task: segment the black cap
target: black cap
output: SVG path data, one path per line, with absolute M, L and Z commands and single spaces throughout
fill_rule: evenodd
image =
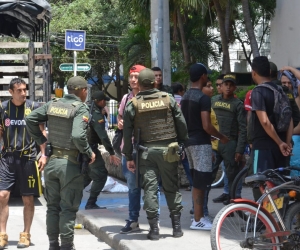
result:
M 102 100 L 108 101 L 111 99 L 105 95 L 104 92 L 100 91 L 95 91 L 92 95 L 92 99 L 95 100 L 101 101 Z
M 201 63 L 197 63 L 195 64 L 194 64 L 190 67 L 189 72 L 191 82 L 195 82 L 199 80 L 200 79 L 202 75 L 206 74 L 206 76 L 209 72 L 206 67 L 202 64 Z
M 223 78 L 223 82 L 230 81 L 236 85 L 236 76 L 232 74 L 226 74 Z

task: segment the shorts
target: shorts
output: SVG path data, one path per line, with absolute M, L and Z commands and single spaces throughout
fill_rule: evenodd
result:
M 210 188 L 212 181 L 212 149 L 211 145 L 193 145 L 186 148 L 185 149 L 186 155 L 188 159 L 192 177 L 193 179 L 193 187 L 194 187 L 201 190 L 206 190 Z
M 286 157 L 282 155 L 282 154 L 279 148 L 277 149 L 268 149 L 264 150 L 260 149 L 253 150 L 253 153 L 251 157 L 253 157 L 253 173 L 255 174 L 259 172 L 262 172 L 268 169 L 273 169 L 286 166 Z
M 0 159 L 0 190 L 5 190 L 14 191 L 14 189 L 17 188 L 21 196 L 33 196 L 38 197 L 41 195 L 42 191 L 41 181 L 38 168 L 36 161 L 32 160 L 28 160 L 27 158 L 23 157 L 17 157 L 13 154 L 7 153 L 4 157 Z

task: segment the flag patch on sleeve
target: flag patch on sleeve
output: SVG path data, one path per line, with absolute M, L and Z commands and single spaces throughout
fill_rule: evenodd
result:
M 84 116 L 83 117 L 83 121 L 87 123 L 88 121 L 88 117 Z

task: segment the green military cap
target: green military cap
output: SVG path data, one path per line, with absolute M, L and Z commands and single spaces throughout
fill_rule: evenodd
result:
M 92 99 L 95 100 L 101 101 L 102 100 L 108 101 L 111 99 L 105 95 L 104 92 L 100 91 L 95 91 L 92 95 Z
M 234 84 L 236 84 L 236 76 L 233 74 L 226 74 L 223 78 L 223 82 L 230 81 Z
M 67 88 L 69 89 L 73 89 L 75 90 L 80 89 L 87 88 L 87 82 L 83 77 L 79 76 L 73 76 L 75 77 L 71 77 L 67 82 Z
M 146 85 L 150 84 L 154 84 L 155 80 L 155 76 L 154 72 L 150 69 L 148 68 L 144 68 L 146 69 L 141 70 L 139 74 L 138 79 L 139 84 Z

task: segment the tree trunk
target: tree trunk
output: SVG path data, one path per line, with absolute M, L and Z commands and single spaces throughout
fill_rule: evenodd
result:
M 228 0 L 227 0 L 225 16 L 225 29 L 227 40 L 228 42 L 230 39 L 230 19 L 231 13 L 230 2 L 232 1 Z
M 249 5 L 249 1 L 247 0 L 242 0 L 242 4 L 243 14 L 245 22 L 246 31 L 248 35 L 252 52 L 253 52 L 253 57 L 261 56 L 260 55 L 259 50 L 253 27 L 251 19 Z
M 185 65 L 188 65 L 190 62 L 190 55 L 188 49 L 187 41 L 186 40 L 184 28 L 182 18 L 180 11 L 180 9 L 177 9 L 177 15 L 178 25 L 179 27 L 181 40 L 183 52 Z
M 228 42 L 225 29 L 225 18 L 224 13 L 220 5 L 219 0 L 213 0 L 214 4 L 217 14 L 220 32 L 222 48 L 223 57 L 222 66 L 222 73 L 227 73 L 231 71 L 230 66 L 230 59 Z

